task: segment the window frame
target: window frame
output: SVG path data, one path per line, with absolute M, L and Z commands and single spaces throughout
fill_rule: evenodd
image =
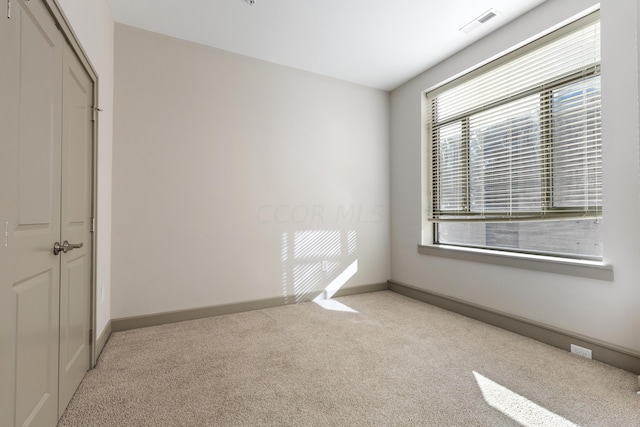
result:
M 597 64 L 588 66 L 576 71 L 570 75 L 561 77 L 541 86 L 518 93 L 511 97 L 500 99 L 489 104 L 484 104 L 474 109 L 446 119 L 436 125 L 429 125 L 428 135 L 434 132 L 434 128 L 439 129 L 460 122 L 462 130 L 461 134 L 463 150 L 467 164 L 471 158 L 471 133 L 470 128 L 471 117 L 479 113 L 503 106 L 534 95 L 539 95 L 540 110 L 547 113 L 539 118 L 541 135 L 540 140 L 550 140 L 553 132 L 553 126 L 541 124 L 548 120 L 551 116 L 554 91 L 600 76 L 601 64 Z M 549 219 L 561 219 L 565 217 L 575 218 L 575 208 L 569 208 L 554 206 L 553 197 L 554 186 L 549 182 L 541 186 L 542 197 L 545 201 L 544 203 L 546 215 Z M 480 217 L 479 221 L 485 221 L 482 213 L 472 211 L 471 204 L 471 179 L 470 166 L 467 165 L 465 176 L 462 185 L 463 193 L 459 198 L 464 201 L 465 211 L 458 214 L 465 216 L 464 222 L 476 221 L 475 217 Z M 546 152 L 540 156 L 540 170 L 551 171 L 545 173 L 543 177 L 546 180 L 553 180 L 554 171 L 553 160 L 553 154 L 548 146 Z M 432 185 L 431 205 L 440 199 L 438 188 Z M 510 216 L 508 221 L 527 220 L 526 212 L 522 212 L 520 215 Z M 588 211 L 601 214 L 601 206 L 589 206 Z M 439 219 L 434 222 L 447 222 L 447 219 Z M 429 167 L 433 168 L 435 162 L 429 161 Z M 506 213 L 501 213 L 506 217 Z
M 433 164 L 431 160 L 431 122 L 423 113 L 423 156 L 422 179 L 423 243 L 418 245 L 418 252 L 427 255 L 433 255 L 529 269 L 607 280 L 613 280 L 613 268 L 600 258 L 578 255 L 574 258 L 569 255 L 543 252 L 534 250 L 469 246 L 438 243 L 438 222 L 446 221 L 429 219 L 431 204 L 435 200 L 431 180 Z M 423 112 L 430 112 L 429 100 L 446 90 L 452 81 L 460 85 L 475 77 L 554 40 L 558 39 L 580 27 L 587 25 L 600 19 L 599 9 L 590 11 L 572 22 L 537 38 L 531 42 L 517 47 L 497 58 L 482 64 L 473 70 L 454 77 L 423 92 Z M 464 135 L 464 119 L 468 123 L 471 116 L 481 109 L 493 108 L 535 94 L 540 94 L 540 102 L 550 102 L 554 90 L 600 75 L 601 64 L 598 62 L 547 83 L 544 87 L 533 88 L 517 94 L 511 98 L 501 99 L 470 111 L 447 118 L 439 126 L 461 121 Z M 544 154 L 541 158 L 542 168 L 551 167 L 552 160 Z M 555 208 L 553 216 L 557 219 L 563 218 L 562 208 Z M 466 198 L 470 198 L 469 177 L 466 181 Z M 552 196 L 551 191 L 543 196 L 547 199 Z M 550 132 L 550 129 L 541 128 L 540 132 Z M 471 209 L 470 203 L 466 203 L 467 211 Z M 427 100 L 427 92 L 432 96 Z

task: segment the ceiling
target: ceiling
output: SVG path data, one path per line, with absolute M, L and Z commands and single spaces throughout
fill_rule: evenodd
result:
M 245 0 L 108 0 L 116 22 L 207 45 L 255 58 L 383 90 L 391 90 L 444 59 L 545 1 L 541 0 L 279 0 L 256 0 L 253 6 Z M 460 29 L 489 10 L 495 9 L 501 12 L 494 18 L 467 34 Z

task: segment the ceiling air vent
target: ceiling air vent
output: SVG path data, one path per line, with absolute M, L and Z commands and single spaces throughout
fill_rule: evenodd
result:
M 490 9 L 464 26 L 460 30 L 467 34 L 469 33 L 481 25 L 484 24 L 497 16 L 500 12 L 495 9 Z

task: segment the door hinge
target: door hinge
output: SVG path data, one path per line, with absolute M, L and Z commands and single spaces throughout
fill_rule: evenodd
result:
M 11 19 L 11 0 L 7 0 L 7 18 L 10 19 Z
M 93 342 L 93 329 L 90 329 L 89 332 L 89 343 L 92 344 Z
M 95 222 L 95 217 L 92 217 L 91 219 L 91 223 L 90 232 L 95 232 L 96 225 Z
M 92 121 L 94 121 L 95 122 L 97 118 L 97 112 L 102 112 L 103 110 L 95 106 L 92 106 Z

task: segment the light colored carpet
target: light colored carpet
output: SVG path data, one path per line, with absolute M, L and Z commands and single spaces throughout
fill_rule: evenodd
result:
M 58 426 L 324 426 L 388 426 L 392 425 L 453 426 L 640 426 L 640 398 L 636 395 L 637 377 L 631 373 L 563 351 L 389 291 L 384 291 L 329 300 L 335 307 L 354 311 L 331 311 L 312 302 L 116 333 L 112 335 L 95 369 L 88 372 Z

